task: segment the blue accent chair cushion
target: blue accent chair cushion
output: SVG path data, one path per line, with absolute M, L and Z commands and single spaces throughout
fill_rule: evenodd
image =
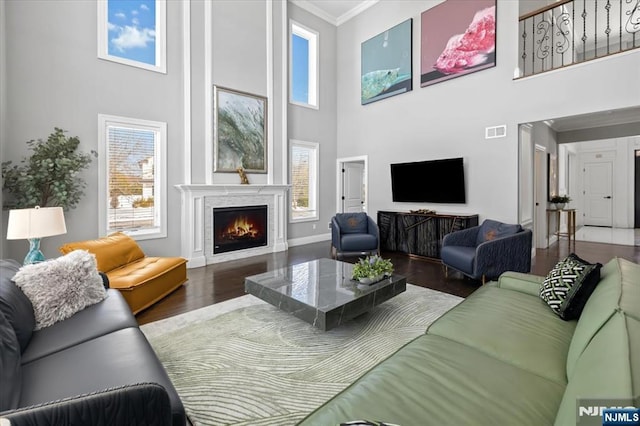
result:
M 343 213 L 335 216 L 337 222 L 340 227 L 341 234 L 360 234 L 368 232 L 368 222 L 366 213 Z
M 481 224 L 477 238 L 477 245 L 487 241 L 489 241 L 506 236 L 515 234 L 521 231 L 522 229 L 521 225 L 517 224 L 506 224 L 494 220 L 488 219 Z

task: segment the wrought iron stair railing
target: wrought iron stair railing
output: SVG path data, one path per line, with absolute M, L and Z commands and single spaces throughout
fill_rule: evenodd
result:
M 519 32 L 520 36 L 518 69 L 515 77 L 520 78 L 635 49 L 640 48 L 640 0 L 562 0 L 546 7 L 519 17 Z

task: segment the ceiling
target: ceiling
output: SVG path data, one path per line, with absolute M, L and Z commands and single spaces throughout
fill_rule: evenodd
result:
M 556 132 L 561 132 L 617 125 L 640 122 L 640 106 L 615 110 L 608 110 L 599 112 L 552 119 L 544 121 Z
M 340 25 L 365 10 L 377 3 L 380 0 L 291 0 L 291 2 L 298 6 L 336 26 Z

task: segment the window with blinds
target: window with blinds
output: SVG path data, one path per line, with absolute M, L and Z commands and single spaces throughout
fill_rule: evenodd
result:
M 290 220 L 294 221 L 317 220 L 318 216 L 317 207 L 318 183 L 318 143 L 298 141 L 293 140 L 290 144 L 290 170 L 291 192 L 291 211 Z
M 101 175 L 101 187 L 105 187 L 101 194 L 101 201 L 104 205 L 104 217 L 101 222 L 106 234 L 121 231 L 134 236 L 153 237 L 159 234 L 166 234 L 164 212 L 165 172 L 162 162 L 166 129 L 165 123 L 151 122 L 120 117 L 100 116 L 101 133 L 104 137 L 101 144 L 103 171 Z

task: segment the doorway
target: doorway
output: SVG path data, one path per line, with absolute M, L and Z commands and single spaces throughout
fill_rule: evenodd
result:
M 337 203 L 337 212 L 343 213 L 348 212 L 367 212 L 368 202 L 368 186 L 367 188 L 368 176 L 367 166 L 368 160 L 368 156 L 359 156 L 357 157 L 342 158 L 337 160 L 337 181 L 338 187 L 336 192 L 338 196 Z
M 596 162 L 585 162 L 584 167 L 584 226 L 595 226 L 612 227 L 613 223 L 612 200 L 613 161 L 598 161 Z
M 534 164 L 534 229 L 533 231 L 535 248 L 548 248 L 547 223 L 547 216 L 546 212 L 547 204 L 547 178 L 548 174 L 547 167 L 547 156 L 546 147 L 537 144 L 535 145 Z
M 635 200 L 634 205 L 634 228 L 640 228 L 640 150 L 634 150 L 634 196 Z

